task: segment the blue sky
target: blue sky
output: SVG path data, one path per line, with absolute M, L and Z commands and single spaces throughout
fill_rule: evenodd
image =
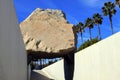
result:
M 15 6 L 18 19 L 19 23 L 20 23 L 29 16 L 31 12 L 35 10 L 36 8 L 49 9 L 47 8 L 52 9 L 58 9 L 63 11 L 66 15 L 66 17 L 69 22 L 70 23 L 75 25 L 76 24 L 79 22 L 83 22 L 84 23 L 86 19 L 86 18 L 91 17 L 92 17 L 94 13 L 101 13 L 99 14 L 103 15 L 102 13 L 101 7 L 105 4 L 103 3 L 109 1 L 113 2 L 116 0 L 14 0 L 14 2 Z M 105 38 L 111 35 L 111 32 L 110 25 L 108 17 L 105 17 L 103 16 L 104 20 L 103 18 L 103 24 L 99 27 L 101 27 L 101 30 L 102 38 Z M 120 31 L 120 10 L 117 6 L 116 8 L 117 12 L 115 16 L 113 16 L 113 20 L 114 32 L 116 32 Z M 95 26 L 95 27 L 92 31 L 92 36 L 95 37 L 96 37 L 98 33 L 97 28 L 97 26 Z M 86 40 L 89 38 L 89 34 L 87 29 L 83 35 L 85 41 Z M 78 45 L 76 46 L 79 46 L 81 44 L 80 37 L 78 37 Z

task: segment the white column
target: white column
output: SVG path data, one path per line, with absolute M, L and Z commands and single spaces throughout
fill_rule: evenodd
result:
M 13 4 L 13 0 L 0 0 L 0 80 L 27 80 L 27 62 L 25 49 L 22 38 L 19 26 L 17 20 L 17 19 L 14 8 Z

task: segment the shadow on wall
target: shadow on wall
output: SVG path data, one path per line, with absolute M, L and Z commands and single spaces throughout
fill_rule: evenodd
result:
M 39 73 L 32 71 L 31 74 L 31 80 L 53 80 L 55 79 L 51 79 Z

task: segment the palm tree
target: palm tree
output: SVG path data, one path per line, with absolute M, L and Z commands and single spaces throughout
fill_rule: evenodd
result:
M 95 13 L 93 16 L 93 20 L 94 24 L 98 26 L 98 34 L 101 41 L 101 37 L 100 26 L 102 23 L 103 18 L 102 17 L 99 13 Z
M 91 34 L 91 30 L 93 27 L 93 20 L 91 18 L 87 18 L 86 22 L 85 23 L 85 27 L 89 28 L 90 40 L 92 39 Z
M 81 39 L 82 43 L 83 41 L 83 36 L 82 38 L 84 29 L 84 24 L 82 22 L 78 22 L 80 23 L 76 25 L 76 29 L 77 33 L 80 33 Z
M 107 2 L 103 4 L 105 5 L 102 7 L 102 11 L 104 15 L 105 16 L 109 16 L 110 23 L 112 32 L 113 35 L 113 28 L 112 19 L 113 13 L 115 15 L 116 14 L 115 5 L 115 4 L 111 2 Z
M 116 5 L 118 5 L 120 9 L 120 1 L 120 0 L 116 0 Z

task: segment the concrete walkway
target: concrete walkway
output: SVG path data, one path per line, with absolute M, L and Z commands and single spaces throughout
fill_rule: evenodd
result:
M 52 78 L 48 77 L 49 76 L 42 71 L 40 70 L 35 70 L 31 72 L 31 80 L 56 80 L 54 79 L 50 79 Z

